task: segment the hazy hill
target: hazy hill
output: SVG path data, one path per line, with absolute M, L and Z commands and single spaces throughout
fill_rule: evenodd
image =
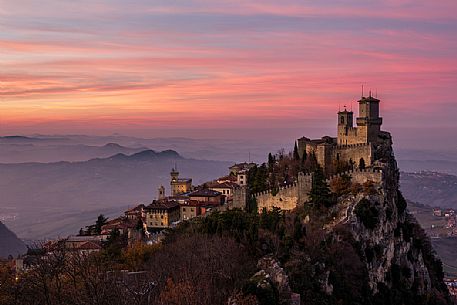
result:
M 428 205 L 433 207 L 437 206 L 445 208 L 457 208 L 457 176 L 442 173 L 432 172 L 406 173 L 402 171 L 401 176 L 401 189 L 406 198 L 412 201 Z
M 187 158 L 193 158 L 224 161 L 231 160 L 243 162 L 250 160 L 263 162 L 270 151 L 274 153 L 283 148 L 291 149 L 290 142 L 294 137 L 280 141 L 264 141 L 257 139 L 239 140 L 222 138 L 206 139 L 198 139 L 181 137 L 159 138 L 144 138 L 118 135 L 102 136 L 72 135 L 60 135 L 56 136 L 44 135 L 33 135 L 31 136 L 18 136 L 0 137 L 0 163 L 37 162 L 78 161 L 83 161 L 99 157 L 106 157 L 119 153 L 131 154 L 149 148 L 160 150 L 172 149 L 179 152 L 183 156 Z M 109 146 L 105 147 L 107 143 L 117 143 L 120 147 Z M 120 149 L 131 149 L 131 151 L 124 151 Z
M 100 158 L 107 157 L 119 153 L 130 154 L 142 151 L 146 149 L 145 147 L 133 148 L 120 145 L 116 143 L 110 143 L 100 146 L 80 144 L 67 144 L 55 143 L 54 139 L 50 141 L 47 139 L 23 137 L 13 137 L 12 140 L 5 140 L 5 138 L 0 138 L 0 153 L 0 163 L 13 163 L 36 162 L 76 161 L 83 161 L 95 158 Z
M 228 162 L 185 159 L 174 151 L 170 150 L 159 152 L 149 150 L 131 155 L 117 154 L 108 158 L 99 158 L 81 162 L 34 163 L 8 164 L 0 164 L 0 192 L 1 196 L 0 209 L 0 220 L 2 214 L 15 214 L 15 218 L 7 220 L 8 225 L 22 238 L 36 238 L 51 237 L 77 232 L 81 226 L 91 223 L 100 212 L 110 215 L 117 215 L 125 209 L 141 202 L 147 203 L 156 198 L 157 189 L 162 183 L 169 193 L 169 172 L 176 163 L 182 177 L 192 177 L 195 185 L 225 174 L 232 163 Z
M 25 253 L 27 249 L 24 243 L 11 231 L 0 221 L 0 258 L 6 258 L 10 255 L 15 256 Z

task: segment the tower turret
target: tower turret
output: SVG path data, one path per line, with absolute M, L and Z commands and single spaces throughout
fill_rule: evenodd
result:
M 170 173 L 172 183 L 173 182 L 177 182 L 179 177 L 179 172 L 174 168 L 173 167 Z
M 353 127 L 353 111 L 348 111 L 345 107 L 344 111 L 339 111 L 338 114 L 338 141 L 337 141 L 339 145 L 343 145 L 352 144 L 351 140 L 348 141 L 349 136 L 351 136 L 355 131 Z
M 359 139 L 364 143 L 376 143 L 380 132 L 382 123 L 382 119 L 379 115 L 379 106 L 380 100 L 371 96 L 371 92 L 369 97 L 363 97 L 358 101 L 359 105 L 359 117 L 357 118 L 358 134 Z

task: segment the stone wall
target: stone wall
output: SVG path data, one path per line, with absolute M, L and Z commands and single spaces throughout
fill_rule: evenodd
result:
M 229 204 L 229 208 L 239 208 L 244 210 L 246 208 L 247 200 L 248 193 L 247 186 L 240 186 L 242 187 L 238 187 L 233 190 L 233 200 L 231 204 Z
M 256 199 L 259 214 L 265 207 L 267 211 L 272 210 L 274 206 L 282 209 L 280 210 L 293 210 L 299 205 L 304 204 L 309 201 L 309 193 L 312 187 L 312 175 L 299 173 L 297 183 L 280 188 L 274 196 L 271 189 L 270 190 L 259 193 L 253 195 Z M 382 185 L 383 181 L 383 170 L 367 169 L 362 170 L 353 170 L 329 177 L 326 181 L 330 184 L 334 179 L 344 174 L 350 176 L 353 183 L 363 184 L 368 181 L 372 181 L 376 184 Z
M 347 175 L 351 177 L 351 182 L 354 183 L 364 184 L 368 181 L 372 181 L 376 184 L 382 185 L 383 181 L 383 171 L 381 170 L 369 169 L 366 169 L 362 170 L 352 170 L 336 175 L 332 176 L 326 181 L 331 184 L 333 180 L 343 175 Z
M 363 158 L 367 167 L 371 165 L 374 157 L 374 152 L 372 144 L 369 143 L 365 144 L 343 145 L 338 145 L 333 151 L 332 160 L 339 160 L 344 162 L 348 162 L 351 160 L 355 162 L 357 167 L 361 158 Z
M 312 175 L 300 173 L 298 177 L 297 183 L 283 187 L 282 186 L 274 196 L 271 189 L 270 190 L 259 193 L 253 195 L 256 199 L 258 209 L 259 213 L 265 208 L 272 211 L 273 207 L 278 207 L 284 210 L 291 210 L 295 208 L 300 204 L 303 204 L 309 200 L 308 193 L 310 192 L 312 185 Z
M 298 189 L 297 184 L 293 184 L 279 189 L 277 194 L 273 195 L 271 190 L 259 193 L 255 195 L 256 200 L 259 213 L 261 213 L 265 207 L 267 211 L 273 209 L 273 207 L 278 207 L 284 210 L 291 210 L 297 207 L 298 199 Z

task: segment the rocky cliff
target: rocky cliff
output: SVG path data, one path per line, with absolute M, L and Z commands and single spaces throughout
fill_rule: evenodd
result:
M 303 204 L 297 201 L 295 210 L 281 214 L 279 209 L 260 214 L 259 246 L 264 254 L 268 253 L 270 264 L 278 268 L 267 268 L 263 257 L 259 263 L 259 270 L 249 281 L 258 280 L 256 293 L 258 304 L 293 304 L 291 296 L 299 294 L 302 304 L 453 304 L 443 280 L 442 264 L 437 258 L 429 240 L 412 215 L 408 213 L 406 201 L 399 190 L 399 172 L 392 149 L 392 142 L 389 136 L 375 148 L 375 160 L 370 170 L 357 172 L 357 179 L 345 174 L 329 180 L 332 193 L 325 191 L 325 180 L 313 182 L 315 196 L 322 204 L 311 201 Z M 270 303 L 263 301 L 265 294 L 281 296 L 281 291 L 283 296 Z M 380 179 L 372 179 L 371 169 L 381 174 Z

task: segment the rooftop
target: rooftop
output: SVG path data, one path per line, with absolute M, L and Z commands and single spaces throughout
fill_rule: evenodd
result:
M 179 207 L 179 205 L 176 201 L 172 200 L 154 200 L 151 204 L 146 207 L 145 209 L 162 209 L 166 210 L 174 208 Z
M 216 197 L 222 194 L 220 192 L 208 189 L 201 189 L 196 191 L 195 191 L 189 194 L 189 197 Z

